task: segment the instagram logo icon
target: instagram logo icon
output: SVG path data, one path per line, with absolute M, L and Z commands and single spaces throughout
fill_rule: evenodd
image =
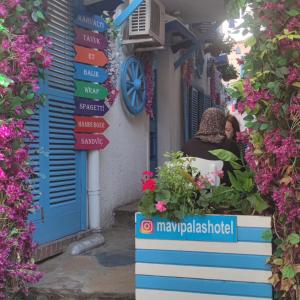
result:
M 150 220 L 143 220 L 141 223 L 140 228 L 140 232 L 143 234 L 152 234 L 154 230 L 153 222 Z

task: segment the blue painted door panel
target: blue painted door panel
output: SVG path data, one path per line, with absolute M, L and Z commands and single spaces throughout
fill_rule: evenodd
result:
M 36 229 L 34 237 L 36 242 L 42 244 L 53 241 L 86 229 L 86 164 L 87 158 L 86 152 L 74 151 L 74 135 L 73 130 L 75 125 L 73 116 L 75 107 L 74 90 L 74 70 L 73 63 L 74 57 L 73 44 L 74 34 L 73 30 L 74 10 L 74 2 L 70 0 L 62 2 L 57 6 L 57 1 L 48 0 L 48 13 L 50 17 L 49 28 L 49 34 L 52 38 L 53 45 L 50 50 L 53 60 L 53 64 L 46 74 L 45 80 L 41 85 L 41 93 L 45 94 L 47 98 L 45 105 L 40 106 L 39 111 L 28 124 L 29 128 L 33 129 L 37 138 L 35 142 L 31 147 L 31 163 L 39 174 L 38 178 L 32 180 L 36 203 L 41 207 L 30 217 L 36 225 Z

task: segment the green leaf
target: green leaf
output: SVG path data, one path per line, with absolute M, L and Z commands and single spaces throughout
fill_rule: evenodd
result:
M 32 109 L 28 108 L 26 108 L 25 111 L 27 115 L 33 115 L 34 113 Z
M 283 263 L 283 259 L 279 258 L 277 258 L 273 260 L 273 263 L 276 265 L 281 266 Z
M 289 243 L 293 245 L 296 245 L 300 243 L 300 235 L 295 233 L 293 233 L 289 235 L 288 238 Z
M 33 4 L 33 5 L 37 7 L 41 5 L 42 4 L 42 0 L 35 0 Z
M 270 82 L 267 84 L 267 88 L 273 90 L 275 87 L 275 83 L 274 82 Z
M 300 10 L 298 9 L 291 9 L 287 11 L 287 14 L 290 16 L 294 16 L 292 17 L 300 15 Z
M 258 194 L 257 193 L 252 195 L 251 195 L 247 197 L 247 199 L 250 203 L 253 208 L 256 211 L 261 214 L 261 213 L 269 207 L 268 203 Z
M 269 129 L 269 124 L 265 124 L 267 123 L 263 124 L 260 126 L 260 130 L 264 131 L 265 130 Z
M 11 99 L 11 104 L 13 109 L 17 108 L 16 107 L 16 106 L 20 106 L 22 103 L 22 98 L 18 97 L 14 97 L 12 98 Z
M 242 185 L 242 183 L 230 172 L 228 172 L 228 177 L 229 175 L 230 182 L 233 188 L 241 192 L 243 192 L 244 191 Z
M 37 11 L 36 14 L 37 18 L 44 20 L 45 20 L 44 13 L 43 15 L 42 11 Z
M 300 82 L 295 82 L 291 85 L 298 88 L 300 88 Z
M 19 234 L 19 230 L 17 228 L 13 228 L 10 232 L 10 235 L 11 237 Z
M 269 229 L 263 232 L 261 237 L 266 241 L 271 241 L 273 237 L 273 234 L 271 229 Z
M 285 66 L 287 63 L 287 59 L 282 57 L 280 57 L 277 62 L 280 66 Z
M 244 120 L 247 121 L 251 121 L 255 118 L 251 115 L 246 115 L 248 116 L 244 117 Z
M 31 17 L 34 22 L 38 22 L 38 18 L 36 12 L 37 11 L 33 11 L 31 15 Z
M 247 47 L 253 47 L 256 43 L 256 38 L 254 36 L 250 37 L 250 38 L 246 40 L 245 45 Z
M 245 126 L 248 128 L 254 128 L 256 123 L 254 122 L 249 122 L 251 121 L 247 122 L 246 121 Z
M 26 98 L 29 100 L 30 100 L 34 99 L 35 95 L 34 93 L 29 93 L 31 94 L 28 94 Z
M 26 9 L 20 5 L 19 4 L 16 8 L 17 13 L 20 14 L 21 14 L 26 11 Z
M 223 161 L 231 162 L 235 162 L 239 160 L 239 159 L 236 155 L 229 151 L 222 149 L 218 149 L 209 151 L 211 154 L 215 155 L 215 156 Z
M 2 86 L 6 88 L 11 84 L 15 82 L 13 80 L 9 78 L 5 75 L 1 73 L 0 74 L 0 86 Z
M 287 67 L 279 67 L 281 68 L 277 68 L 275 73 L 276 73 L 277 76 L 281 78 L 285 78 L 283 77 L 289 73 L 289 71 Z
M 235 176 L 240 182 L 242 186 L 243 192 L 249 193 L 253 190 L 254 186 L 253 174 L 249 171 L 245 171 L 235 170 L 234 172 Z
M 295 277 L 296 273 L 292 265 L 288 265 L 286 266 L 282 269 L 282 273 L 283 279 L 287 278 L 288 279 L 293 279 Z
M 277 238 L 273 240 L 274 244 L 277 246 L 281 245 L 283 242 L 281 239 Z

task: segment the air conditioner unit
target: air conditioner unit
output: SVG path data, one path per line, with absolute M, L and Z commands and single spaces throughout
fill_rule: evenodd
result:
M 130 16 L 129 21 L 129 32 L 128 37 L 132 42 L 141 43 L 147 43 L 152 44 L 158 46 L 164 45 L 165 41 L 165 7 L 157 0 L 144 0 L 137 10 Z M 131 3 L 135 0 L 130 0 Z

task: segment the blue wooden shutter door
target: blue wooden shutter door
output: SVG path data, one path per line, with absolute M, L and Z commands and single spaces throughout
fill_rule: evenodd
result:
M 212 99 L 211 96 L 205 95 L 204 98 L 204 111 L 209 108 L 213 107 Z
M 202 116 L 204 112 L 204 94 L 203 90 L 199 90 L 198 93 L 199 109 L 199 124 L 200 124 Z
M 194 136 L 198 130 L 199 124 L 199 94 L 198 90 L 192 87 L 191 86 L 190 93 L 190 110 L 191 108 L 190 117 L 190 129 L 191 129 L 190 133 L 190 137 Z
M 41 244 L 73 234 L 86 228 L 86 153 L 74 151 L 74 121 L 73 117 L 74 111 L 74 92 L 73 77 L 74 73 L 73 62 L 75 54 L 73 49 L 74 31 L 73 25 L 74 15 L 74 2 L 70 0 L 48 0 L 49 31 L 53 44 L 51 51 L 53 58 L 53 64 L 47 72 L 46 79 L 41 87 L 41 92 L 47 95 L 46 105 L 41 106 L 39 110 L 39 118 L 35 117 L 29 125 L 38 132 L 38 137 L 40 152 L 38 161 L 36 153 L 30 158 L 33 163 L 38 164 L 39 178 L 34 181 L 34 187 L 39 189 L 41 194 L 37 193 L 37 199 L 41 208 L 33 218 L 37 225 L 35 236 L 36 241 Z M 33 150 L 37 148 L 37 145 L 32 145 Z
M 182 90 L 183 96 L 182 94 L 183 104 L 184 123 L 184 142 L 186 142 L 189 140 L 190 136 L 190 114 L 189 95 L 189 88 L 188 83 L 184 80 L 182 80 Z

